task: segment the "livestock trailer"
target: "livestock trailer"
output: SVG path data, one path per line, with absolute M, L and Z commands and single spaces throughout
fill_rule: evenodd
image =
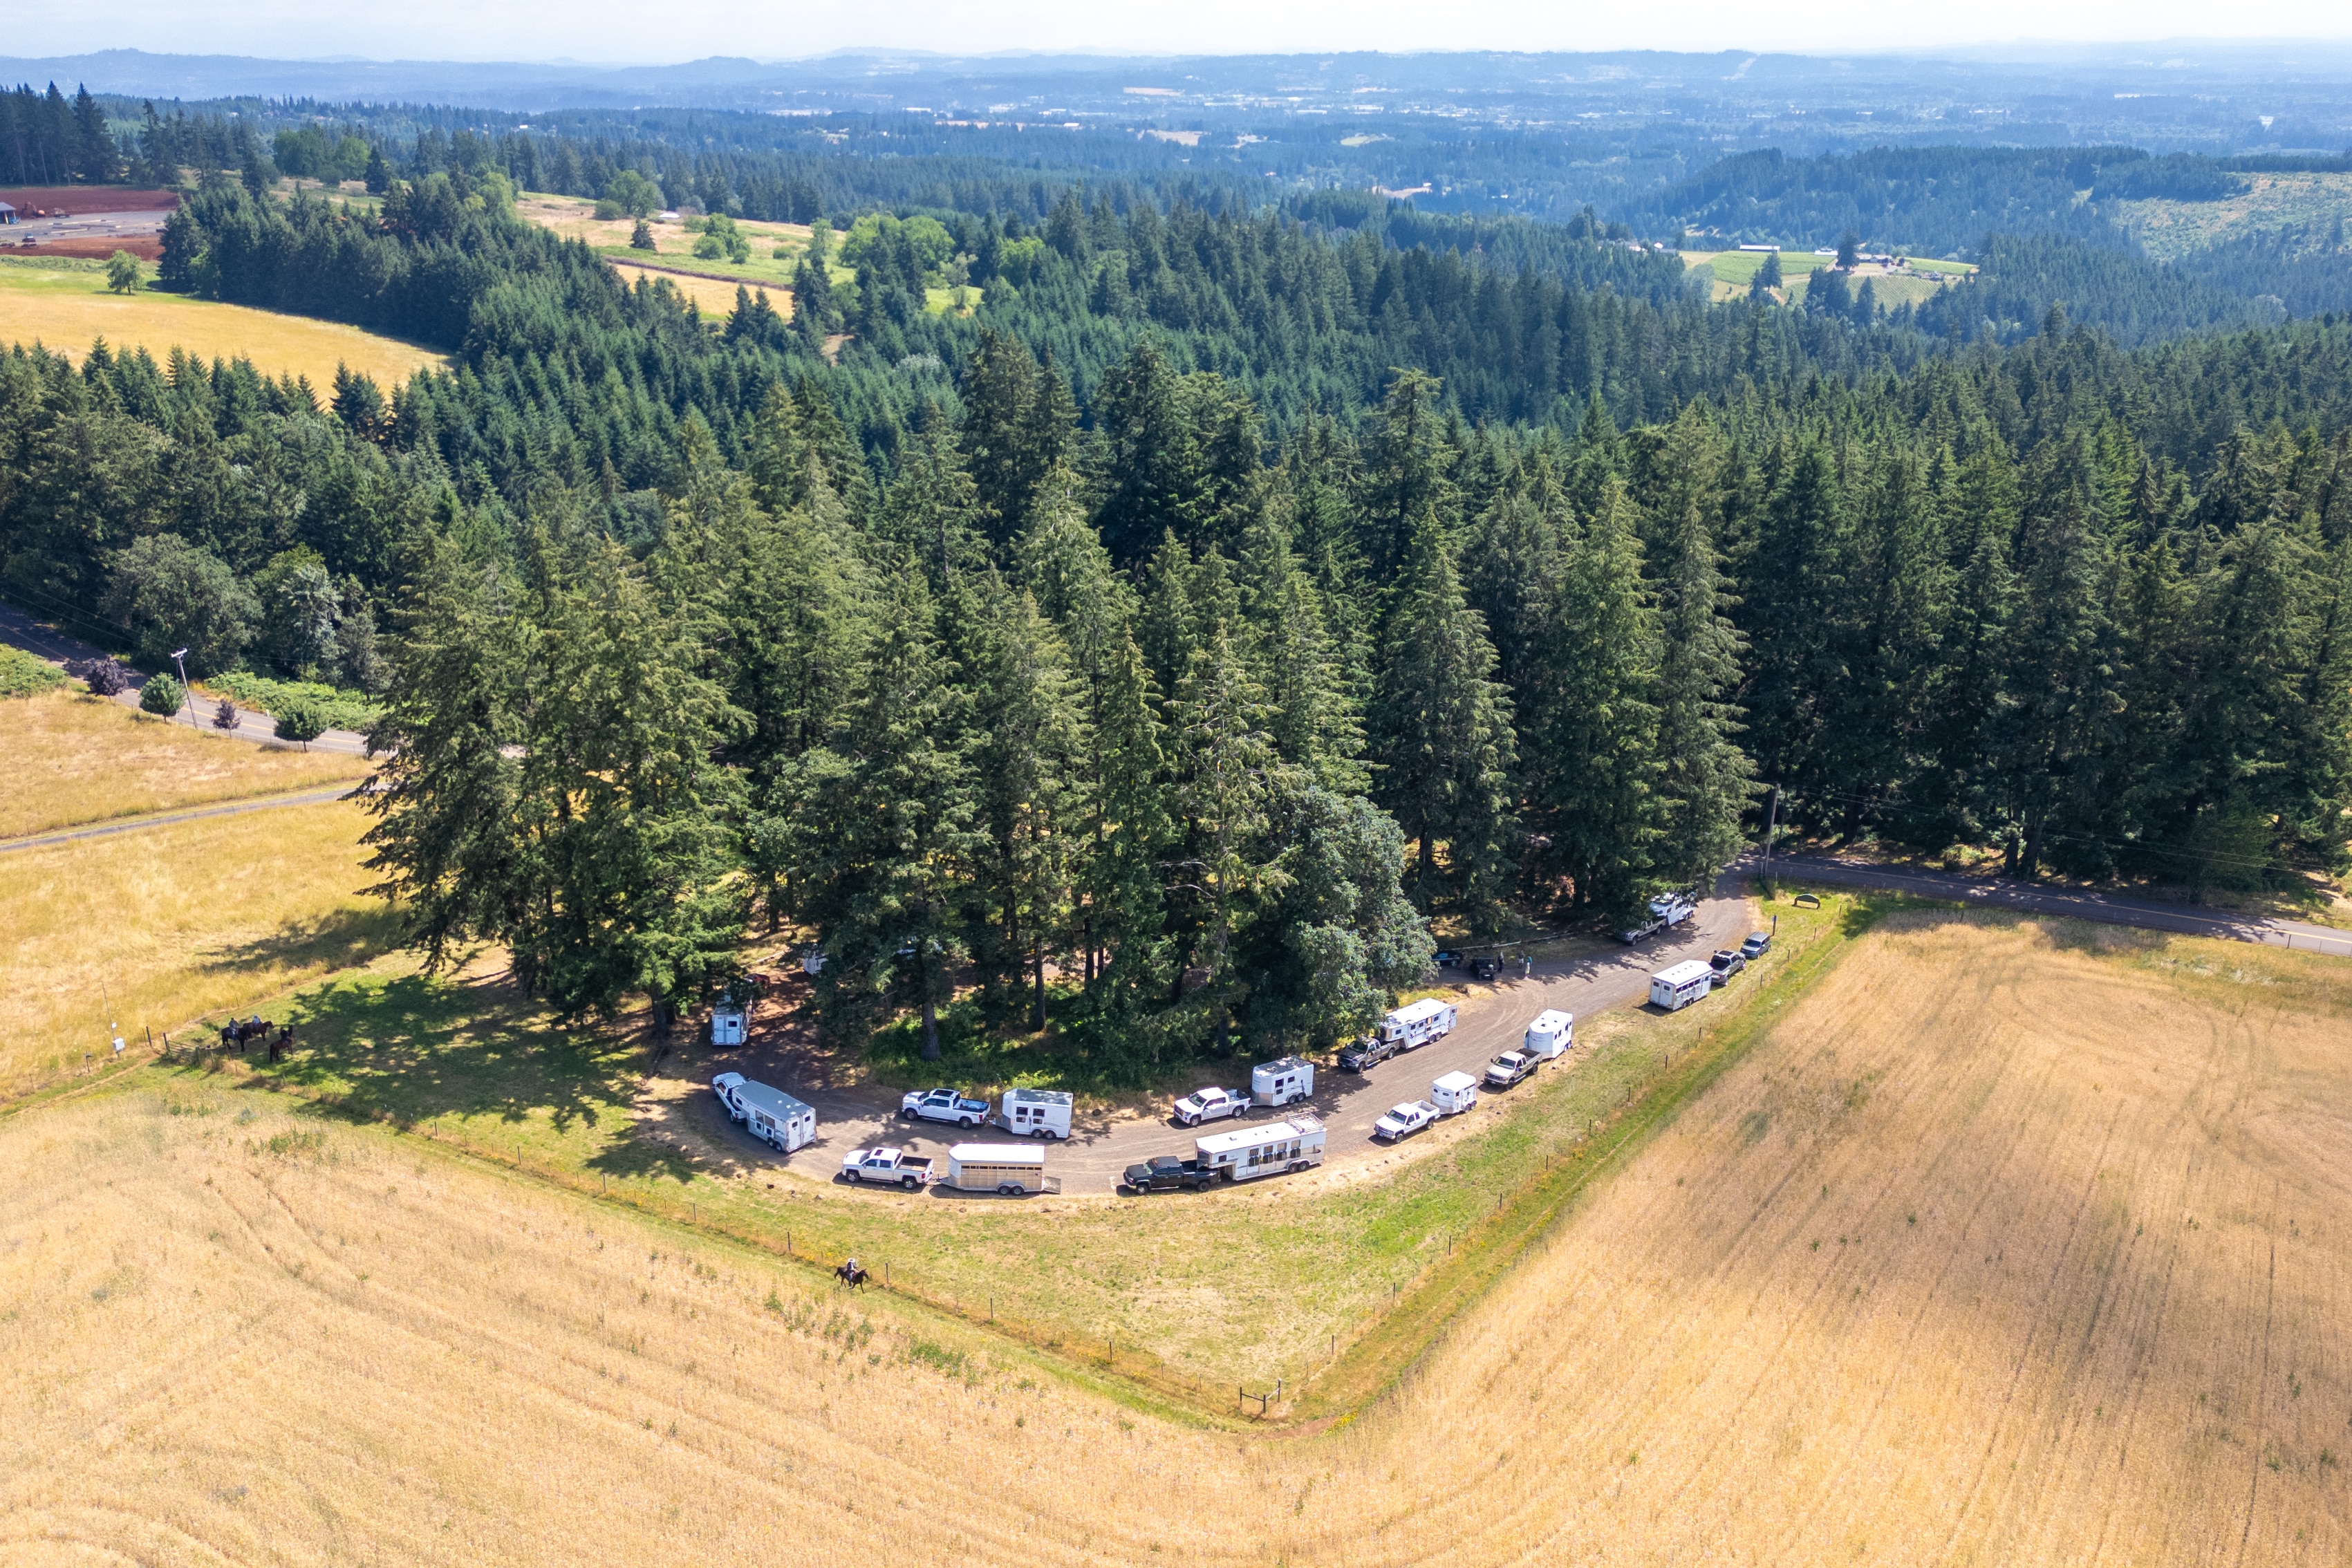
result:
M 740 1000 L 730 994 L 721 997 L 714 1005 L 710 1016 L 709 1029 L 710 1044 L 715 1047 L 730 1047 L 744 1044 L 752 1005 L 749 1000 Z
M 1450 1115 L 1466 1111 L 1474 1108 L 1478 1100 L 1478 1081 L 1466 1072 L 1454 1071 L 1438 1078 L 1432 1082 L 1430 1100 L 1442 1114 Z
M 1003 1094 L 996 1120 L 999 1125 L 1016 1134 L 1067 1140 L 1072 1134 L 1074 1096 L 1068 1091 L 1015 1088 Z
M 1045 1175 L 1045 1149 L 1033 1144 L 961 1143 L 950 1147 L 943 1185 L 962 1192 L 996 1192 L 1009 1196 L 1058 1190 L 1058 1181 Z
M 812 1107 L 768 1085 L 747 1079 L 732 1088 L 734 1104 L 744 1111 L 749 1131 L 781 1153 L 791 1153 L 814 1140 L 817 1116 Z
M 1567 1052 L 1572 1046 L 1573 1016 L 1559 1010 L 1547 1010 L 1538 1016 L 1528 1026 L 1524 1037 L 1524 1050 L 1538 1060 L 1550 1060 Z
M 1301 1170 L 1323 1163 L 1327 1134 L 1322 1123 L 1313 1116 L 1300 1115 L 1286 1121 L 1241 1128 L 1202 1137 L 1196 1142 L 1196 1160 L 1202 1168 L 1214 1170 L 1223 1180 L 1243 1181 L 1274 1173 Z
M 1677 1010 L 1705 997 L 1713 987 L 1715 975 L 1709 964 L 1702 961 L 1689 960 L 1672 965 L 1654 973 L 1651 982 L 1649 999 L 1651 1003 L 1669 1012 Z
M 1310 1096 L 1314 1086 L 1314 1067 L 1312 1063 L 1294 1056 L 1253 1067 L 1251 1079 L 1251 1099 L 1255 1105 L 1276 1108 Z
M 1381 1038 L 1408 1048 L 1417 1047 L 1449 1033 L 1455 1026 L 1456 1014 L 1453 1005 L 1432 997 L 1388 1013 L 1375 1028 Z

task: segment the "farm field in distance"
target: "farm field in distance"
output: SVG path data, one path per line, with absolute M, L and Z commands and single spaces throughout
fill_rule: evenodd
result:
M 100 336 L 117 353 L 144 348 L 161 365 L 175 346 L 205 362 L 247 358 L 266 375 L 304 375 L 322 398 L 330 394 L 338 363 L 372 376 L 385 392 L 404 384 L 415 371 L 444 368 L 445 355 L 344 324 L 145 289 L 125 296 L 108 291 L 102 262 L 39 261 L 0 258 L 0 344 L 43 345 L 79 362 Z
M 2352 1378 L 2338 1336 L 2352 1283 L 2338 1265 L 2352 1165 L 2352 973 L 2315 955 L 1916 909 L 1883 914 L 1809 990 L 1773 997 L 1774 1024 L 1668 1127 L 1585 1194 L 1538 1252 L 1470 1301 L 1407 1384 L 1346 1426 L 1274 1441 L 1168 1418 L 1070 1368 L 886 1295 L 844 1296 L 818 1275 L 369 1128 L 331 1123 L 226 1075 L 150 1070 L 124 1088 L 0 1120 L 0 1556 L 271 1552 L 283 1561 L 669 1563 L 881 1537 L 905 1560 L 986 1563 L 1490 1563 L 1497 1560 L 2136 1563 L 2226 1555 L 2265 1563 L 2341 1563 L 2352 1539 L 2343 1430 Z M 115 1479 L 100 1508 L 82 1482 L 99 1466 Z M 727 1511 L 673 1500 L 725 1494 Z
M 2335 224 L 2352 219 L 2352 173 L 2252 174 L 2246 193 L 2210 202 L 2149 200 L 2118 203 L 2118 216 L 2154 260 L 2168 261 L 2252 230 L 2312 225 L 2324 231 Z

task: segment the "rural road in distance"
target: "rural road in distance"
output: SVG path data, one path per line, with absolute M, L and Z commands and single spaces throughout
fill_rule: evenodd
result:
M 1644 994 L 1652 972 L 1738 942 L 1751 928 L 1751 910 L 1744 895 L 1703 899 L 1697 915 L 1685 926 L 1632 947 L 1581 953 L 1538 966 L 1533 978 L 1475 987 L 1456 1000 L 1458 1026 L 1438 1042 L 1389 1058 L 1360 1075 L 1318 1068 L 1315 1093 L 1307 1102 L 1187 1129 L 1164 1117 L 1079 1121 L 1070 1140 L 1047 1143 L 1046 1174 L 1059 1178 L 1066 1194 L 1112 1191 L 1127 1166 L 1161 1153 L 1190 1157 L 1198 1136 L 1312 1110 L 1328 1128 L 1327 1160 L 1370 1149 L 1371 1125 L 1392 1105 L 1428 1097 L 1431 1080 L 1456 1069 L 1478 1078 L 1496 1053 L 1520 1045 L 1528 1024 L 1547 1008 L 1568 1011 L 1582 1021 Z M 751 1167 L 783 1165 L 803 1178 L 835 1182 L 845 1152 L 875 1144 L 898 1145 L 936 1159 L 943 1173 L 948 1148 L 960 1142 L 1011 1142 L 1011 1135 L 993 1125 L 967 1131 L 908 1121 L 862 1093 L 810 1092 L 786 1081 L 776 1086 L 808 1101 L 818 1112 L 818 1138 L 785 1160 L 771 1154 L 730 1123 L 714 1098 L 700 1095 L 689 1119 L 714 1143 Z M 1251 1061 L 1237 1056 L 1225 1069 L 1224 1086 L 1246 1092 Z M 1547 1075 L 1577 1069 L 1580 1049 L 1542 1067 L 1528 1089 Z M 1514 1092 L 1482 1089 L 1480 1113 L 1507 1106 Z M 1727 877 L 1718 888 L 1738 887 L 1745 877 Z
M 1791 879 L 1900 892 L 1975 907 L 1993 907 L 2185 934 L 2273 945 L 2352 957 L 2352 933 L 2312 923 L 2211 910 L 2121 894 L 2044 886 L 1902 865 L 1889 865 L 1823 855 L 1774 855 L 1773 874 Z M 1762 858 L 1752 851 L 1734 862 L 1731 870 L 1746 876 L 1761 873 Z
M 0 644 L 12 646 L 61 668 L 66 662 L 102 657 L 104 651 L 36 616 L 0 603 Z M 234 738 L 274 747 L 292 745 L 275 737 L 275 720 L 259 710 L 237 705 L 237 727 L 233 731 L 220 731 L 211 721 L 216 700 L 196 699 L 193 714 L 185 706 L 174 721 L 206 734 Z M 308 744 L 312 750 L 362 756 L 370 756 L 363 735 L 330 728 Z M 118 704 L 138 710 L 140 692 L 136 685 L 113 698 Z

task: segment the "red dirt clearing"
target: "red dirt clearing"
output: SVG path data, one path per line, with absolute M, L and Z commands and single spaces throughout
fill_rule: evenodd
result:
M 169 210 L 177 207 L 177 195 L 168 191 L 108 186 L 44 187 L 0 188 L 0 201 L 17 207 L 20 216 L 31 216 L 37 209 L 45 215 L 63 211 L 77 216 L 103 213 Z

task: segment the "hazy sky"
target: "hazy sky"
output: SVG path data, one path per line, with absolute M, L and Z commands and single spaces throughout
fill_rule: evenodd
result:
M 1188 0 L 1153 5 L 1088 0 L 983 0 L 977 4 L 793 5 L 771 0 L 420 0 L 320 7 L 312 0 L 5 0 L 0 52 L 30 57 L 125 47 L 166 52 L 247 54 L 283 58 L 545 59 L 670 62 L 719 53 L 776 59 L 863 45 L 959 52 L 1024 48 L 1160 53 L 1414 49 L 1776 48 L 1811 51 L 1923 47 L 2015 39 L 2113 40 L 2192 37 L 2352 37 L 2352 5 L 2344 0 L 2277 0 L 2227 5 L 2188 0 L 1909 0 L 1880 5 L 1761 5 L 1751 0 L 1675 0 L 1675 4 L 1433 0 Z

